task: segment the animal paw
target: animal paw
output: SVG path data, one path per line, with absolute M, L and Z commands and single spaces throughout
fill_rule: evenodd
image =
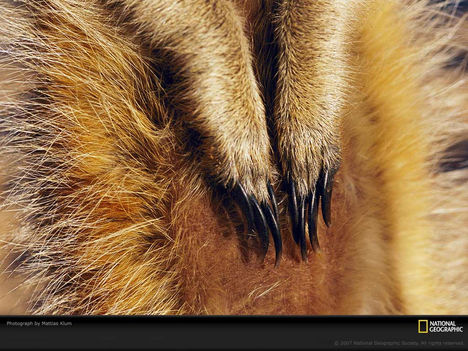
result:
M 306 260 L 307 256 L 306 233 L 308 232 L 310 244 L 314 250 L 319 248 L 317 233 L 317 225 L 319 204 L 321 201 L 321 209 L 324 222 L 329 227 L 331 223 L 331 202 L 334 177 L 339 167 L 340 161 L 339 149 L 335 138 L 330 141 L 323 140 L 324 133 L 319 133 L 314 137 L 309 134 L 306 138 L 302 130 L 300 137 L 295 137 L 293 133 L 286 138 L 291 142 L 282 145 L 283 152 L 281 158 L 282 169 L 289 201 L 289 211 L 294 241 L 300 246 L 302 259 Z
M 276 10 L 275 21 L 275 38 L 278 45 L 275 103 L 275 126 L 278 158 L 288 193 L 293 237 L 300 247 L 303 260 L 307 257 L 306 235 L 305 223 L 308 223 L 309 238 L 313 248 L 318 248 L 317 231 L 318 202 L 322 203 L 322 215 L 327 226 L 331 223 L 331 196 L 334 176 L 340 164 L 340 151 L 339 130 L 347 95 L 347 83 L 349 72 L 347 59 L 348 51 L 347 41 L 349 28 L 340 22 L 338 14 L 345 13 L 349 4 L 345 1 L 318 2 L 314 1 L 293 1 L 280 3 Z M 324 48 L 334 48 L 326 55 L 321 54 Z

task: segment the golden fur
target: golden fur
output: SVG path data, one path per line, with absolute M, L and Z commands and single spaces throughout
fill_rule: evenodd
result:
M 0 6 L 1 69 L 0 106 L 4 172 L 3 215 L 10 224 L 1 233 L 7 273 L 15 271 L 32 290 L 27 313 L 50 314 L 375 314 L 467 313 L 466 282 L 467 218 L 466 171 L 440 172 L 438 166 L 446 148 L 467 136 L 465 73 L 444 67 L 457 52 L 460 21 L 446 15 L 425 1 L 371 0 L 331 1 L 306 2 L 301 17 L 272 2 L 220 1 L 171 1 L 33 0 L 25 4 L 4 1 Z M 330 229 L 320 222 L 318 228 L 321 251 L 307 251 L 308 262 L 302 262 L 290 233 L 281 181 L 289 159 L 303 195 L 314 185 L 322 159 L 332 167 L 341 158 L 341 167 L 336 177 Z M 241 241 L 242 224 L 226 193 L 215 184 L 228 187 L 239 180 L 261 200 L 266 198 L 265 183 L 272 180 L 279 198 L 284 245 L 282 263 L 275 269 L 272 250 L 261 263 L 255 250 L 245 250 Z M 278 41 L 266 51 L 260 42 L 273 37 Z M 279 143 L 269 141 L 267 123 Z
M 275 124 L 278 143 L 278 152 L 282 169 L 285 177 L 291 177 L 297 181 L 297 193 L 304 198 L 314 188 L 322 168 L 327 169 L 336 169 L 339 165 L 339 128 L 344 107 L 348 102 L 349 75 L 352 66 L 349 55 L 352 43 L 350 39 L 356 30 L 353 16 L 357 13 L 364 2 L 360 1 L 332 0 L 319 1 L 284 1 L 278 5 L 276 29 L 279 49 L 278 58 L 278 86 L 275 107 Z

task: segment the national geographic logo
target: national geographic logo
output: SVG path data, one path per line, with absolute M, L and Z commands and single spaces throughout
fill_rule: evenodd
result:
M 451 320 L 435 320 L 437 321 L 429 320 L 418 320 L 418 333 L 463 333 L 463 326 L 457 325 L 455 321 Z

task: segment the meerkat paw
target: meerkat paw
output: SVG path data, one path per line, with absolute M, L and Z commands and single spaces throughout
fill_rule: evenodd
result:
M 303 126 L 302 131 L 299 127 L 295 133 L 292 129 L 280 131 L 280 155 L 285 185 L 289 200 L 289 209 L 293 238 L 300 247 L 302 257 L 305 261 L 307 257 L 306 232 L 306 223 L 310 243 L 314 250 L 319 248 L 317 233 L 317 226 L 319 203 L 321 203 L 321 210 L 324 223 L 329 227 L 331 223 L 331 202 L 334 177 L 340 165 L 340 151 L 338 139 L 332 131 L 328 130 L 321 131 L 313 128 L 308 132 Z
M 262 257 L 266 256 L 269 246 L 269 231 L 272 235 L 276 256 L 277 263 L 279 261 L 282 251 L 282 241 L 279 226 L 277 201 L 271 185 L 273 170 L 270 159 L 270 150 L 268 137 L 265 128 L 256 131 L 246 127 L 245 132 L 236 136 L 234 131 L 230 136 L 228 147 L 215 148 L 217 157 L 208 157 L 210 163 L 214 162 L 217 166 L 208 167 L 217 173 L 216 177 L 226 191 L 230 193 L 245 217 L 249 234 L 257 233 L 260 240 Z M 220 157 L 223 153 L 226 157 Z
M 268 186 L 272 176 L 271 149 L 267 129 L 264 105 L 253 67 L 253 58 L 241 15 L 232 2 L 216 0 L 204 1 L 171 1 L 171 11 L 161 11 L 167 7 L 165 1 L 144 0 L 131 2 L 134 12 L 139 14 L 142 30 L 149 33 L 148 42 L 154 55 L 154 68 L 158 75 L 162 76 L 168 103 L 182 122 L 182 140 L 189 140 L 188 149 L 196 155 L 195 162 L 211 184 L 219 185 L 233 195 L 246 217 L 250 232 L 257 231 L 264 254 L 268 250 L 269 242 L 268 228 L 272 234 L 278 259 L 281 253 L 281 242 L 274 196 Z M 174 12 L 180 15 L 174 20 Z
M 311 1 L 283 2 L 277 7 L 274 25 L 276 42 L 278 43 L 277 76 L 277 84 L 275 100 L 275 118 L 279 158 L 289 197 L 293 237 L 300 247 L 303 259 L 307 258 L 307 249 L 305 237 L 307 221 L 310 241 L 314 249 L 318 248 L 317 229 L 318 206 L 320 201 L 324 222 L 328 227 L 331 222 L 331 202 L 333 179 L 340 163 L 339 127 L 346 102 L 349 75 L 348 48 L 349 28 L 344 19 L 350 12 L 351 5 L 345 0 L 327 1 Z M 320 55 L 324 48 L 333 48 L 328 55 Z

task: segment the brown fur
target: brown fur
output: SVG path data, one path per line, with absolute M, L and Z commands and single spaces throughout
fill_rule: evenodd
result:
M 271 147 L 268 139 L 264 108 L 254 73 L 251 54 L 248 40 L 244 33 L 244 23 L 235 6 L 230 1 L 125 1 L 125 8 L 119 7 L 118 11 L 130 11 L 135 21 L 137 28 L 148 35 L 142 39 L 152 50 L 161 48 L 171 52 L 165 58 L 177 63 L 175 75 L 177 79 L 182 79 L 184 84 L 197 89 L 186 89 L 172 97 L 181 117 L 200 134 L 202 151 L 201 168 L 225 186 L 241 183 L 249 194 L 255 194 L 260 201 L 268 198 L 266 190 L 266 181 L 272 179 L 273 171 L 270 159 Z
M 275 106 L 275 126 L 277 130 L 278 151 L 283 172 L 285 177 L 292 177 L 297 183 L 299 196 L 306 196 L 314 189 L 321 170 L 336 169 L 339 165 L 339 128 L 344 106 L 348 103 L 347 90 L 349 83 L 350 64 L 349 57 L 352 33 L 357 32 L 352 19 L 358 10 L 359 1 L 283 1 L 278 7 L 276 17 L 276 35 L 279 43 L 277 100 Z
M 466 200 L 461 197 L 466 184 L 454 181 L 454 173 L 439 173 L 436 168 L 443 151 L 467 131 L 463 111 L 466 100 L 461 71 L 450 73 L 443 68 L 453 53 L 446 33 L 456 33 L 452 18 L 444 17 L 424 1 L 410 2 L 375 0 L 352 2 L 357 7 L 342 7 L 342 1 L 307 2 L 302 14 L 270 2 L 216 1 L 107 1 L 43 0 L 13 7 L 7 2 L 0 6 L 3 78 L 0 87 L 5 170 L 3 213 L 14 215 L 18 222 L 2 233 L 5 257 L 16 258 L 7 266 L 26 277 L 24 285 L 33 287 L 28 313 L 119 314 L 301 314 L 466 313 L 465 249 Z M 340 157 L 343 161 L 334 186 L 331 229 L 319 222 L 320 252 L 308 251 L 308 262 L 303 262 L 289 231 L 285 201 L 280 202 L 284 247 L 282 264 L 276 269 L 272 250 L 261 263 L 254 248 L 245 250 L 241 223 L 226 194 L 215 190 L 218 183 L 227 186 L 238 180 L 252 193 L 264 200 L 266 179 L 274 180 L 280 197 L 280 180 L 270 154 L 273 145 L 280 165 L 293 160 L 293 173 L 303 182 L 302 193 L 312 185 L 323 157 L 330 166 Z M 274 40 L 266 48 L 260 45 L 267 37 Z M 441 266 L 429 266 L 437 258 Z M 334 154 L 340 145 L 343 154 Z

